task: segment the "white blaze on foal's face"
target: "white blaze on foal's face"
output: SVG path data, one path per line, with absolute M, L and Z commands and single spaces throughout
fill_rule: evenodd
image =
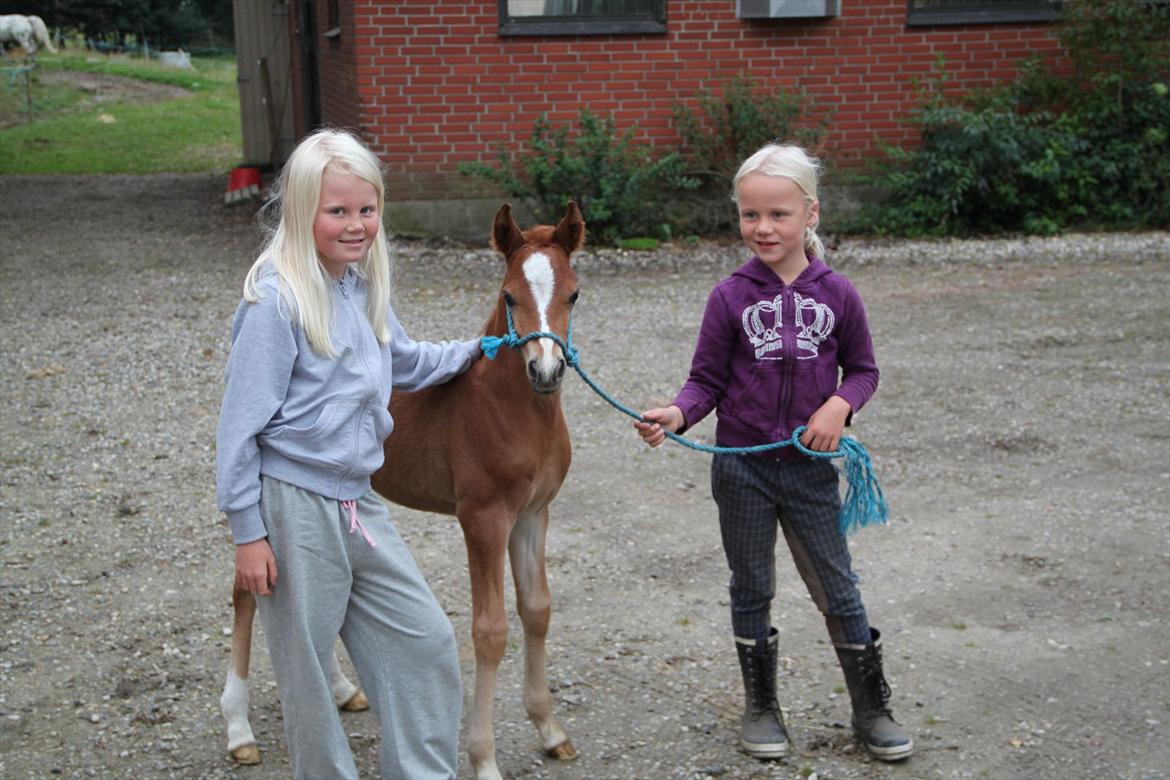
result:
M 523 265 L 523 271 L 537 308 L 540 323 L 539 330 L 547 332 L 552 331 L 548 319 L 548 310 L 555 287 L 555 275 L 550 261 L 546 254 L 538 252 L 528 256 Z M 555 360 L 553 350 L 556 345 L 551 339 L 543 338 L 539 340 L 541 348 L 541 361 Z

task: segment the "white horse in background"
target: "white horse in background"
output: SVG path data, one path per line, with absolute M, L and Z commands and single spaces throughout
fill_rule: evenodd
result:
M 52 43 L 45 22 L 37 15 L 27 15 L 11 14 L 9 15 L 0 15 L 0 46 L 9 42 L 19 43 L 30 56 L 34 56 L 40 47 L 54 53 L 57 51 Z

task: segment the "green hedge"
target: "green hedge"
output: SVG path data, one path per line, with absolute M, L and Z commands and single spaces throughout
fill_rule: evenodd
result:
M 922 145 L 912 150 L 891 150 L 889 164 L 869 180 L 887 193 L 882 201 L 863 210 L 851 229 L 896 235 L 963 235 L 1007 232 L 1052 233 L 1074 227 L 1120 229 L 1170 226 L 1170 7 L 1140 0 L 1067 0 L 1056 31 L 1072 65 L 1071 72 L 1054 72 L 1041 62 L 1025 62 L 1017 80 L 1005 88 L 952 99 L 945 97 L 946 73 L 935 80 L 912 120 L 920 127 Z

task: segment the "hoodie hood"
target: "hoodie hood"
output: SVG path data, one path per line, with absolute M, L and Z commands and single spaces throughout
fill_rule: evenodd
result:
M 753 256 L 750 260 L 733 272 L 730 276 L 741 278 L 765 289 L 783 285 L 783 281 L 772 269 L 757 256 Z M 824 277 L 832 273 L 831 269 L 821 260 L 815 256 L 811 258 L 810 263 L 792 283 L 791 287 L 798 290 L 809 289 L 814 286 Z

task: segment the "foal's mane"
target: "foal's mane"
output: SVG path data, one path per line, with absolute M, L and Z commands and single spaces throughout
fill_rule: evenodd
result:
M 531 243 L 541 245 L 553 244 L 553 235 L 555 230 L 555 226 L 543 225 L 538 225 L 521 232 L 526 243 Z

